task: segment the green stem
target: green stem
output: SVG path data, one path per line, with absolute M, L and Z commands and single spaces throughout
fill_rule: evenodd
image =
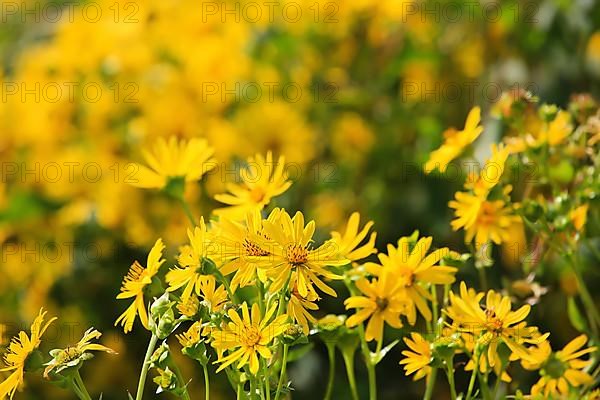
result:
M 279 398 L 281 394 L 281 390 L 283 386 L 283 383 L 285 378 L 287 361 L 288 351 L 288 345 L 284 343 L 283 348 L 283 352 L 281 368 L 277 389 L 275 397 L 275 400 L 279 400 Z
M 455 387 L 454 372 L 453 363 L 451 358 L 446 364 L 446 372 L 450 388 L 451 396 L 451 400 L 455 400 L 457 399 L 457 395 Z
M 85 396 L 85 395 L 80 389 L 77 385 L 74 380 L 71 380 L 70 383 L 71 388 L 80 400 L 91 400 L 90 398 Z
M 149 361 L 152 355 L 158 340 L 158 337 L 153 333 L 148 345 L 143 364 L 139 379 L 135 400 L 143 400 L 143 395 L 145 384 L 146 379 L 149 367 Z
M 87 399 L 91 400 L 91 396 L 89 394 L 78 370 L 77 369 L 75 376 L 75 381 L 77 384 L 81 392 L 84 396 Z
M 598 334 L 597 327 L 600 326 L 600 314 L 599 314 L 594 301 L 586 285 L 582 275 L 577 264 L 577 260 L 572 254 L 569 258 L 573 272 L 575 274 L 578 286 L 580 297 L 584 304 L 588 315 L 589 322 L 595 337 L 597 338 Z
M 205 389 L 205 399 L 208 400 L 210 399 L 210 386 L 208 370 L 207 366 L 203 364 L 202 366 L 203 370 L 204 379 Z M 238 385 L 238 389 L 239 391 L 239 387 Z
M 330 400 L 333 389 L 334 380 L 335 374 L 335 345 L 330 344 L 326 344 L 328 356 L 329 364 L 329 374 L 326 392 L 324 398 L 326 400 Z
M 478 362 L 478 358 L 479 356 L 476 352 L 474 360 L 474 366 L 470 379 L 467 394 L 466 396 L 466 400 L 470 400 L 472 395 L 473 390 L 475 381 L 475 378 L 477 374 L 477 371 L 479 367 Z
M 435 386 L 435 383 L 437 375 L 437 368 L 433 367 L 432 367 L 431 371 L 427 378 L 427 382 L 425 394 L 423 399 L 425 400 L 429 400 L 432 398 L 433 390 Z
M 185 200 L 182 195 L 179 199 L 183 209 L 187 217 L 191 223 L 193 227 L 197 226 L 196 222 L 190 207 L 186 200 Z
M 376 375 L 375 366 L 372 362 L 369 348 L 367 343 L 365 339 L 365 335 L 363 323 L 358 325 L 358 330 L 361 341 L 361 349 L 363 353 L 364 358 L 367 369 L 369 386 L 369 400 L 376 400 L 377 398 Z
M 265 360 L 263 363 L 263 369 L 265 384 L 266 400 L 270 400 L 270 372 L 268 368 L 267 363 Z
M 172 358 L 173 357 L 169 357 L 170 359 L 170 363 L 173 368 L 173 370 L 179 382 L 179 385 L 183 388 L 183 392 L 181 397 L 185 400 L 190 400 L 190 398 L 189 394 L 187 390 L 187 386 L 184 379 L 182 374 L 179 368 L 175 362 Z
M 353 400 L 359 400 L 355 377 L 354 366 L 354 353 L 342 352 L 343 357 L 346 369 L 348 379 L 351 390 Z

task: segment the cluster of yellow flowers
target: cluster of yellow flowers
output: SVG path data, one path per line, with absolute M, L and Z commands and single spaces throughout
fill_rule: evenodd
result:
M 471 253 L 461 254 L 446 247 L 432 250 L 433 237 L 420 237 L 418 232 L 387 245 L 386 253 L 377 253 L 372 220 L 361 226 L 359 213 L 352 213 L 343 232 L 335 231 L 319 244 L 315 241 L 316 224 L 299 211 L 292 215 L 287 209 L 273 206 L 273 200 L 292 186 L 284 172 L 285 158 L 256 154 L 240 172 L 240 183 L 227 185 L 227 192 L 214 197 L 224 205 L 214 210 L 210 219 L 197 218 L 184 196 L 191 182 L 201 180 L 214 164 L 214 149 L 204 140 L 160 139 L 152 151 L 143 152 L 148 166 L 138 165 L 141 179 L 135 186 L 156 189 L 180 201 L 192 226 L 187 230 L 188 242 L 180 246 L 176 265 L 163 272 L 165 245 L 159 238 L 149 252 L 145 267 L 136 260 L 125 277 L 118 298 L 132 301 L 115 323 L 127 333 L 134 329 L 136 318 L 151 335 L 135 399 L 142 400 L 148 370 L 155 370 L 158 388 L 189 400 L 186 382 L 170 354 L 166 339 L 185 325 L 189 327 L 176 335 L 184 354 L 202 364 L 208 400 L 210 353 L 216 353 L 217 373 L 224 371 L 239 398 L 279 399 L 289 391 L 286 368 L 289 348 L 306 342 L 308 335 L 321 337 L 329 348 L 330 362 L 336 345 L 349 361 L 360 346 L 368 372 L 370 400 L 377 398 L 375 367 L 399 340 L 386 344 L 385 326 L 398 329 L 409 326 L 400 363 L 415 380 L 427 377 L 425 399 L 432 398 L 438 369 L 446 371 L 452 399 L 495 398 L 508 390 L 511 366 L 518 362 L 524 369 L 538 371 L 539 377 L 527 396 L 517 390 L 517 398 L 597 399 L 600 395 L 593 388 L 600 317 L 583 280 L 576 256 L 584 235 L 589 195 L 599 180 L 588 170 L 582 171 L 570 202 L 557 210 L 556 198 L 571 182 L 551 171 L 557 152 L 579 155 L 579 162 L 594 166 L 599 162 L 595 145 L 598 134 L 597 107 L 576 132 L 570 118 L 581 118 L 583 110 L 568 112 L 546 105 L 536 108 L 530 97 L 513 93 L 496 107 L 510 125 L 521 121 L 513 108 L 525 106 L 537 112 L 536 130 L 491 146 L 491 155 L 480 170 L 467 174 L 464 192 L 458 192 L 449 205 L 457 213 L 451 227 L 465 230 L 465 243 L 474 245 Z M 552 351 L 548 335 L 527 321 L 532 305 L 515 306 L 515 299 L 506 293 L 487 289 L 486 271 L 493 264 L 491 244 L 503 245 L 510 241 L 513 230 L 526 228 L 555 255 L 571 261 L 588 320 L 574 324 L 589 326 L 589 333 L 578 336 L 559 351 Z M 91 399 L 78 371 L 92 350 L 113 353 L 107 347 L 90 342 L 101 334 L 91 328 L 77 345 L 52 351 L 43 376 L 72 390 L 81 399 Z M 53 320 L 43 323 L 45 314 L 42 310 L 31 327 L 31 337 L 22 331 L 11 343 L 5 361 L 10 375 L 0 386 L 0 397 L 11 397 L 24 381 L 24 371 L 34 371 L 44 363 L 38 349 L 41 337 Z M 462 131 L 450 130 L 443 145 L 432 154 L 424 169 L 430 174 L 435 167 L 442 172 L 483 133 L 479 108 L 473 108 Z M 536 183 L 528 182 L 519 204 L 512 199 L 508 164 L 519 165 L 519 156 L 543 157 L 551 170 Z M 318 321 L 314 314 L 323 295 L 335 297 L 346 290 L 349 295 L 344 302 L 346 309 L 355 311 L 348 316 L 328 316 Z M 465 273 L 471 259 L 480 274 L 480 292 L 461 281 L 457 292 L 451 287 L 459 274 Z M 458 365 L 471 372 L 468 387 L 460 392 L 454 384 Z M 352 398 L 359 399 L 352 361 L 346 363 Z M 551 187 L 553 195 L 544 197 L 537 184 Z M 578 152 L 571 147 L 567 142 L 584 147 Z M 325 398 L 331 397 L 332 376 Z

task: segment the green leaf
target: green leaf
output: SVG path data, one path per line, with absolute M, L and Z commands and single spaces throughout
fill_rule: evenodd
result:
M 581 332 L 587 332 L 587 326 L 585 318 L 581 314 L 575 301 L 574 297 L 569 297 L 567 310 L 569 319 L 571 323 L 574 328 Z
M 399 340 L 396 340 L 391 343 L 385 347 L 381 349 L 378 353 L 371 353 L 371 363 L 374 365 L 378 364 L 385 356 L 391 349 L 399 343 Z

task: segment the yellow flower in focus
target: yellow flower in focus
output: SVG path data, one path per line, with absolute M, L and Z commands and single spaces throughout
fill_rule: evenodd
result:
M 552 353 L 550 346 L 547 342 L 543 342 L 540 346 L 535 362 L 529 364 L 523 361 L 523 366 L 527 369 L 539 369 L 541 377 L 537 383 L 532 386 L 531 393 L 533 396 L 542 395 L 546 398 L 561 399 L 567 399 L 576 392 L 571 390 L 584 385 L 592 384 L 593 380 L 592 376 L 583 370 L 591 364 L 591 360 L 584 360 L 580 358 L 587 354 L 592 353 L 597 351 L 597 347 L 581 348 L 587 343 L 588 339 L 586 335 L 580 335 L 567 344 L 562 350 Z
M 365 258 L 372 254 L 375 254 L 377 251 L 375 247 L 376 232 L 372 232 L 367 243 L 361 244 L 361 243 L 366 237 L 369 231 L 373 225 L 373 221 L 368 221 L 360 232 L 359 230 L 360 216 L 359 212 L 354 212 L 351 216 L 346 227 L 346 229 L 343 235 L 336 231 L 331 232 L 331 242 L 338 246 L 338 250 L 341 255 L 351 261 L 357 261 Z
M 200 303 L 198 296 L 194 295 L 190 295 L 185 301 L 181 299 L 177 304 L 176 309 L 184 316 L 190 318 L 196 315 L 199 311 Z
M 171 292 L 185 286 L 181 298 L 184 303 L 194 291 L 200 297 L 202 287 L 210 279 L 215 279 L 214 276 L 207 274 L 211 272 L 205 270 L 205 264 L 213 262 L 208 259 L 212 259 L 218 251 L 218 247 L 213 236 L 209 232 L 202 216 L 199 225 L 192 231 L 188 229 L 189 245 L 182 246 L 180 254 L 178 258 L 179 267 L 172 268 L 166 275 L 166 281 L 169 286 L 166 291 Z
M 101 337 L 102 333 L 93 328 L 89 328 L 84 334 L 81 340 L 74 346 L 70 346 L 64 349 L 54 349 L 49 353 L 54 357 L 49 363 L 45 364 L 47 366 L 44 371 L 44 377 L 48 378 L 50 372 L 59 373 L 63 370 L 71 367 L 75 367 L 92 357 L 89 351 L 99 351 L 106 352 L 110 354 L 117 354 L 115 351 L 107 347 L 96 343 L 92 343 L 92 341 Z
M 269 322 L 277 308 L 277 304 L 272 305 L 262 318 L 258 304 L 253 304 L 250 315 L 247 303 L 245 301 L 241 307 L 242 317 L 234 310 L 228 310 L 228 315 L 231 320 L 224 329 L 213 331 L 211 344 L 220 356 L 215 362 L 221 364 L 217 370 L 217 373 L 237 361 L 237 370 L 249 363 L 251 374 L 257 374 L 259 367 L 259 354 L 262 358 L 269 359 L 273 356 L 268 346 L 273 340 L 284 332 L 288 325 L 286 321 L 288 316 L 284 314 Z M 223 351 L 232 351 L 227 355 L 223 357 Z
M 476 248 L 479 249 L 490 241 L 499 244 L 508 240 L 514 224 L 522 223 L 520 217 L 514 214 L 511 208 L 506 206 L 504 200 L 488 200 L 480 195 L 466 192 L 456 192 L 455 199 L 449 202 L 449 207 L 454 209 L 456 218 L 451 221 L 452 230 L 456 231 L 462 228 L 465 230 L 465 242 L 470 243 L 474 238 Z
M 216 288 L 216 279 L 212 279 L 204 280 L 200 282 L 200 294 L 203 303 L 209 310 L 212 313 L 218 312 L 223 310 L 225 304 L 228 300 L 228 295 L 226 289 L 222 285 Z
M 437 168 L 441 173 L 445 172 L 449 163 L 461 154 L 466 147 L 476 140 L 483 130 L 483 127 L 479 125 L 481 117 L 481 111 L 479 107 L 474 107 L 468 114 L 464 129 L 460 131 L 454 130 L 447 130 L 445 133 L 445 141 L 438 149 L 431 152 L 429 160 L 426 163 L 424 169 L 427 174 Z
M 302 297 L 299 293 L 296 286 L 291 292 L 289 303 L 287 306 L 287 313 L 293 321 L 301 326 L 304 334 L 308 336 L 309 330 L 309 323 L 316 323 L 316 318 L 310 314 L 310 311 L 315 311 L 320 308 L 314 303 L 319 299 L 315 294 L 309 293 L 307 297 Z
M 585 226 L 587 219 L 587 214 L 589 206 L 587 203 L 576 208 L 570 212 L 570 218 L 574 226 L 577 231 L 582 231 Z
M 115 322 L 116 327 L 120 322 L 126 334 L 131 331 L 137 315 L 139 315 L 142 325 L 149 330 L 148 319 L 144 297 L 144 289 L 152 283 L 152 279 L 158 272 L 162 264 L 166 261 L 162 256 L 163 251 L 165 247 L 160 237 L 155 243 L 148 255 L 146 268 L 142 267 L 137 260 L 132 264 L 122 283 L 121 292 L 117 295 L 116 299 L 123 299 L 134 298 L 133 302 Z
M 415 373 L 413 380 L 418 380 L 429 375 L 431 371 L 431 367 L 430 365 L 432 358 L 431 344 L 419 334 L 415 332 L 411 334 L 411 338 L 402 338 L 410 350 L 405 350 L 401 353 L 406 357 L 400 361 L 400 364 L 404 364 L 405 373 L 407 376 Z
M 417 311 L 429 322 L 432 317 L 431 311 L 426 300 L 432 299 L 428 289 L 429 285 L 442 284 L 450 284 L 454 282 L 457 268 L 448 266 L 441 266 L 437 264 L 443 257 L 454 255 L 448 248 L 438 249 L 427 255 L 432 243 L 432 237 L 420 238 L 411 250 L 408 237 L 403 237 L 398 242 L 398 247 L 388 244 L 388 254 L 379 253 L 378 257 L 381 264 L 369 263 L 365 264 L 367 271 L 378 277 L 389 270 L 396 284 L 398 284 L 403 295 L 409 302 L 406 315 L 410 325 L 414 325 L 416 321 Z
M 337 248 L 328 242 L 316 248 L 312 248 L 312 239 L 315 229 L 315 224 L 312 220 L 305 226 L 304 214 L 297 212 L 293 218 L 283 209 L 277 221 L 263 221 L 264 236 L 254 234 L 252 240 L 264 251 L 268 251 L 272 254 L 267 257 L 248 257 L 251 262 L 256 262 L 258 266 L 272 282 L 269 287 L 271 293 L 280 291 L 289 280 L 290 287 L 297 283 L 298 293 L 303 297 L 307 297 L 309 293 L 316 295 L 314 284 L 322 291 L 336 298 L 336 292 L 322 281 L 320 277 L 331 279 L 340 279 L 339 276 L 327 270 L 326 266 L 338 266 L 347 264 L 348 260 L 340 256 Z
M 29 357 L 39 346 L 41 342 L 41 338 L 51 323 L 57 319 L 55 316 L 44 324 L 44 319 L 46 312 L 41 309 L 38 315 L 32 323 L 29 336 L 23 331 L 19 332 L 18 336 L 13 338 L 10 343 L 7 352 L 4 356 L 4 362 L 6 366 L 0 370 L 3 372 L 11 372 L 9 376 L 0 384 L 0 398 L 8 397 L 12 399 L 16 391 L 24 382 L 25 365 Z
M 219 254 L 219 261 L 223 263 L 220 271 L 226 276 L 235 272 L 231 282 L 231 290 L 234 291 L 239 287 L 244 287 L 253 284 L 257 271 L 258 264 L 254 260 L 255 257 L 269 257 L 272 253 L 267 249 L 262 249 L 258 244 L 253 241 L 253 236 L 258 235 L 267 239 L 263 226 L 263 221 L 261 213 L 257 208 L 247 213 L 245 223 L 244 224 L 229 220 L 226 216 L 216 223 L 216 229 L 218 232 L 218 240 L 221 250 Z M 267 221 L 274 224 L 278 221 L 281 210 L 276 208 L 268 216 Z
M 179 141 L 174 137 L 170 137 L 168 141 L 163 138 L 159 138 L 151 151 L 143 149 L 143 155 L 149 167 L 136 164 L 138 169 L 132 179 L 136 182 L 131 184 L 136 187 L 162 189 L 166 187 L 170 179 L 181 178 L 186 182 L 198 181 L 205 173 L 216 167 L 216 163 L 212 156 L 214 152 L 205 139 L 192 138 L 188 143 L 184 140 Z
M 266 158 L 259 154 L 254 157 L 249 157 L 247 167 L 241 170 L 241 174 L 242 184 L 227 183 L 226 188 L 229 193 L 215 195 L 215 200 L 230 205 L 227 207 L 219 208 L 213 211 L 217 215 L 226 217 L 235 220 L 241 220 L 250 212 L 256 210 L 260 211 L 270 202 L 272 198 L 278 196 L 288 190 L 292 183 L 286 177 L 284 172 L 285 164 L 285 159 L 282 155 L 275 163 L 271 152 L 268 151 Z
M 345 321 L 348 327 L 353 327 L 370 318 L 365 331 L 365 340 L 370 341 L 375 340 L 381 343 L 383 335 L 384 322 L 395 328 L 401 328 L 403 325 L 400 319 L 400 315 L 407 313 L 407 309 L 409 301 L 406 297 L 400 290 L 402 287 L 397 276 L 390 271 L 385 271 L 377 278 L 369 282 L 366 278 L 362 278 L 356 281 L 356 286 L 363 295 L 350 297 L 344 301 L 345 309 L 355 308 L 359 310 Z
M 511 311 L 511 299 L 492 290 L 486 293 L 478 293 L 471 289 L 468 290 L 465 283 L 461 282 L 459 296 L 450 291 L 450 304 L 445 311 L 452 320 L 452 326 L 468 338 L 475 343 L 487 346 L 487 359 L 489 366 L 493 368 L 497 359 L 497 352 L 498 346 L 502 341 L 518 358 L 530 361 L 533 359 L 529 351 L 524 345 L 525 343 L 538 344 L 546 340 L 549 334 L 541 335 L 536 327 L 529 327 L 524 321 L 531 309 L 531 305 L 524 305 L 515 311 Z M 479 303 L 486 296 L 484 307 Z

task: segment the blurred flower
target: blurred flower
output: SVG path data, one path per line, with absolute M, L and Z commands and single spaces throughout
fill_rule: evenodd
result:
M 587 203 L 576 208 L 570 212 L 570 218 L 574 226 L 577 231 L 582 231 L 586 223 L 587 219 L 587 214 L 589 206 Z
M 282 156 L 274 163 L 272 154 L 269 150 L 265 159 L 261 154 L 248 158 L 248 166 L 242 170 L 241 177 L 244 183 L 240 184 L 234 184 L 230 183 L 226 185 L 229 194 L 219 194 L 215 195 L 215 200 L 229 205 L 229 207 L 219 208 L 212 211 L 219 216 L 225 216 L 234 220 L 241 220 L 250 212 L 256 210 L 260 211 L 270 202 L 272 198 L 278 196 L 286 191 L 293 184 L 285 177 L 285 158 Z
M 273 304 L 262 318 L 257 302 L 253 304 L 250 316 L 247 303 L 245 302 L 241 305 L 242 317 L 235 310 L 229 310 L 228 315 L 231 320 L 225 328 L 213 331 L 211 344 L 221 356 L 214 362 L 221 364 L 217 370 L 219 372 L 234 362 L 239 361 L 236 367 L 240 369 L 249 363 L 251 374 L 257 374 L 259 367 L 258 355 L 266 359 L 270 359 L 272 354 L 268 346 L 273 340 L 284 332 L 288 325 L 286 322 L 288 315 L 281 315 L 270 321 L 277 308 L 277 304 Z M 225 356 L 221 355 L 224 351 L 239 348 Z
M 0 384 L 0 398 L 8 397 L 12 399 L 16 391 L 24 382 L 24 374 L 30 357 L 37 349 L 41 342 L 41 338 L 51 323 L 58 319 L 54 316 L 44 324 L 44 319 L 46 312 L 41 308 L 38 315 L 34 320 L 30 329 L 30 337 L 23 331 L 19 332 L 18 336 L 13 338 L 10 343 L 7 352 L 4 356 L 4 360 L 6 367 L 0 369 L 3 372 L 11 372 L 9 376 Z
M 142 188 L 151 188 L 162 189 L 168 186 L 170 179 L 183 178 L 184 182 L 191 182 L 199 180 L 204 174 L 216 166 L 215 160 L 211 158 L 214 152 L 205 139 L 192 138 L 189 142 L 184 140 L 178 141 L 176 137 L 170 137 L 169 139 L 159 138 L 151 151 L 144 149 L 143 154 L 146 161 L 150 168 L 136 163 L 137 170 L 132 179 L 132 185 Z
M 376 232 L 372 232 L 367 243 L 361 244 L 361 243 L 366 237 L 369 231 L 373 225 L 373 221 L 368 221 L 360 232 L 359 231 L 360 214 L 357 212 L 353 212 L 348 222 L 345 231 L 343 235 L 336 231 L 331 232 L 331 236 L 332 238 L 330 242 L 336 245 L 340 254 L 344 257 L 351 261 L 357 261 L 376 253 L 377 251 L 375 247 Z
M 143 326 L 149 330 L 148 319 L 144 297 L 144 291 L 146 287 L 152 283 L 152 279 L 158 272 L 161 266 L 166 260 L 162 258 L 165 247 L 160 237 L 155 243 L 148 255 L 146 268 L 142 267 L 137 260 L 132 264 L 122 283 L 121 291 L 116 298 L 119 299 L 135 298 L 133 302 L 119 318 L 115 322 L 116 327 L 120 322 L 126 334 L 131 331 L 136 317 L 138 315 Z
M 534 359 L 530 361 L 526 360 L 521 361 L 526 369 L 539 369 L 541 376 L 537 383 L 532 386 L 531 393 L 533 396 L 542 395 L 546 398 L 570 398 L 572 388 L 577 388 L 583 385 L 587 385 L 593 383 L 593 377 L 583 370 L 590 365 L 591 360 L 584 360 L 580 357 L 590 353 L 596 352 L 596 347 L 581 348 L 587 343 L 588 339 L 586 335 L 580 335 L 567 344 L 562 350 L 552 353 L 549 342 L 543 342 L 534 350 L 531 353 Z
M 351 296 L 344 301 L 345 309 L 355 308 L 359 310 L 345 321 L 348 327 L 353 327 L 370 318 L 365 331 L 365 340 L 370 341 L 375 340 L 380 343 L 383 337 L 384 321 L 391 326 L 395 328 L 401 328 L 403 325 L 400 319 L 400 314 L 406 314 L 409 303 L 409 299 L 400 290 L 402 287 L 401 283 L 397 276 L 391 270 L 385 270 L 377 278 L 369 281 L 363 277 L 356 282 L 356 286 L 364 296 Z
M 402 338 L 410 350 L 405 350 L 401 353 L 406 357 L 400 361 L 400 364 L 404 364 L 405 374 L 408 375 L 415 373 L 413 380 L 418 380 L 429 375 L 432 369 L 430 365 L 433 357 L 432 358 L 431 344 L 419 334 L 413 331 L 410 338 L 406 337 Z
M 64 349 L 55 349 L 50 351 L 50 355 L 54 358 L 51 361 L 45 364 L 47 366 L 44 371 L 44 376 L 47 378 L 50 372 L 58 374 L 65 369 L 73 367 L 78 367 L 85 361 L 93 357 L 93 355 L 88 351 L 102 351 L 111 354 L 116 354 L 115 351 L 105 346 L 95 343 L 91 343 L 91 341 L 100 338 L 102 334 L 93 328 L 89 328 L 84 334 L 81 340 L 74 346 L 70 346 Z
M 409 300 L 406 315 L 410 325 L 414 325 L 416 321 L 416 310 L 429 322 L 432 318 L 431 310 L 426 302 L 432 297 L 426 288 L 430 285 L 441 284 L 450 284 L 454 282 L 457 268 L 448 266 L 443 266 L 436 264 L 444 257 L 456 254 L 447 248 L 438 249 L 427 255 L 432 243 L 432 237 L 424 237 L 419 239 L 412 248 L 408 236 L 399 239 L 397 248 L 388 243 L 387 250 L 388 255 L 379 252 L 378 257 L 381 264 L 371 263 L 365 264 L 367 271 L 372 274 L 379 277 L 389 271 L 390 275 L 389 279 L 393 279 L 395 285 L 399 285 L 402 296 Z
M 464 129 L 460 131 L 452 129 L 447 130 L 444 134 L 445 140 L 441 147 L 431 152 L 429 160 L 426 163 L 424 167 L 426 174 L 437 168 L 442 173 L 446 171 L 447 166 L 450 162 L 461 154 L 466 147 L 476 140 L 483 130 L 483 127 L 479 125 L 481 118 L 481 111 L 479 107 L 474 107 L 469 113 L 466 120 Z

